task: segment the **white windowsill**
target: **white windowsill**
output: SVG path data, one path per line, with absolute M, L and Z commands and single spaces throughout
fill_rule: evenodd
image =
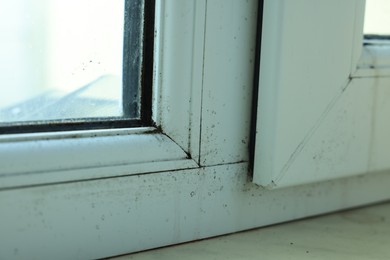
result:
M 198 260 L 203 259 L 241 259 L 245 260 L 260 259 L 374 259 L 387 259 L 390 252 L 387 242 L 390 229 L 389 223 L 390 203 L 340 212 L 327 215 L 254 230 L 181 245 L 144 252 L 110 259 L 115 260 L 178 259 Z

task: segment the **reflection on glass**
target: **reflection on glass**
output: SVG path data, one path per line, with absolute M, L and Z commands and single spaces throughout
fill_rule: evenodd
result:
M 365 20 L 364 25 L 364 34 L 369 35 L 390 35 L 390 0 L 366 0 Z
M 79 118 L 104 117 L 117 117 L 123 114 L 121 109 L 124 9 L 124 0 L 0 0 L 0 30 L 1 34 L 0 49 L 0 123 L 26 121 Z

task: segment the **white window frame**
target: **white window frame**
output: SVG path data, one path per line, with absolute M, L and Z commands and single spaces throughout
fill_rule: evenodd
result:
M 366 46 L 362 49 L 365 0 L 333 1 L 300 1 L 266 1 L 260 72 L 259 102 L 254 182 L 271 189 L 371 173 L 390 169 L 390 161 L 384 158 L 388 152 L 386 112 L 389 108 L 384 103 L 388 82 L 389 64 L 389 48 L 385 46 Z
M 0 188 L 9 188 L 113 177 L 141 174 L 151 172 L 183 169 L 199 167 L 200 111 L 195 109 L 200 105 L 201 82 L 195 80 L 202 78 L 201 66 L 203 54 L 203 33 L 201 29 L 182 38 L 183 31 L 196 27 L 203 28 L 204 19 L 201 14 L 195 17 L 196 10 L 204 7 L 204 3 L 194 4 L 188 2 L 177 6 L 160 4 L 156 6 L 158 33 L 155 46 L 156 52 L 154 95 L 153 109 L 154 113 L 153 119 L 160 129 L 152 127 L 112 130 L 104 130 L 76 131 L 51 133 L 4 135 L 0 136 L 0 163 L 2 167 L 0 174 L 1 179 Z M 177 9 L 191 9 L 192 14 L 180 19 L 176 25 L 165 26 L 172 21 L 162 18 L 163 8 L 168 8 L 173 11 Z M 174 55 L 175 59 L 163 59 L 162 55 Z M 176 37 L 182 37 L 179 42 Z
M 0 190 L 0 258 L 73 259 L 94 259 L 133 252 L 225 234 L 379 201 L 390 198 L 390 176 L 386 172 L 347 178 L 283 189 L 268 190 L 250 181 L 249 144 L 252 90 L 256 40 L 257 0 L 242 1 L 230 0 L 157 0 L 161 12 L 158 19 L 164 27 L 160 29 L 157 44 L 161 55 L 156 66 L 156 83 L 161 91 L 155 93 L 155 101 L 161 113 L 155 113 L 155 119 L 162 127 L 163 134 L 140 132 L 114 136 L 115 132 L 99 132 L 100 137 L 78 137 L 82 133 L 63 139 L 61 135 L 52 138 L 54 152 L 61 153 L 55 144 L 77 148 L 75 142 L 88 143 L 111 157 L 110 151 L 105 151 L 97 139 L 114 141 L 109 146 L 118 145 L 127 149 L 135 149 L 134 154 L 145 157 L 145 161 L 120 165 L 94 168 L 89 166 L 61 171 L 74 176 L 64 180 L 59 171 L 48 171 L 30 184 L 17 176 Z M 149 155 L 140 154 L 146 143 L 168 159 L 164 161 L 147 161 Z M 131 148 L 122 142 L 139 142 L 138 146 Z M 332 1 L 336 9 L 340 5 L 340 1 Z M 82 179 L 80 174 L 91 174 L 88 178 Z M 39 142 L 50 147 L 47 143 L 29 139 L 32 143 Z M 59 181 L 49 175 L 57 174 Z M 12 176 L 1 177 L 1 182 Z M 27 141 L 19 138 L 19 143 Z M 12 146 L 17 147 L 17 141 Z

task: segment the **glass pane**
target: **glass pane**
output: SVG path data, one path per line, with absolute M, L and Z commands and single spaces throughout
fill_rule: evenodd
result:
M 364 34 L 369 35 L 390 35 L 390 0 L 366 0 L 365 20 L 364 27 Z
M 122 89 L 124 17 L 125 0 L 0 0 L 0 29 L 1 33 L 0 50 L 0 123 L 8 122 L 86 118 L 119 117 L 123 116 L 122 105 Z

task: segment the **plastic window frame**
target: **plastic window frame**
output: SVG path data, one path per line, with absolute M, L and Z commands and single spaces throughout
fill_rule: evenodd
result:
M 183 1 L 171 3 L 167 1 L 156 1 L 155 34 L 155 62 L 153 72 L 153 120 L 157 127 L 147 127 L 42 133 L 1 135 L 0 140 L 0 164 L 2 168 L 0 172 L 0 190 L 4 190 L 41 185 L 47 185 L 142 174 L 194 168 L 199 167 L 200 131 L 200 111 L 202 84 L 202 73 L 203 55 L 198 55 L 184 64 L 180 58 L 185 58 L 194 53 L 203 53 L 205 13 L 205 1 L 199 1 L 193 2 Z M 191 10 L 191 14 L 186 16 L 167 16 L 165 13 L 185 9 Z M 180 101 L 172 110 L 168 104 L 177 99 L 179 94 Z M 179 49 L 175 48 L 184 41 L 194 43 Z M 193 34 L 181 34 L 189 28 L 195 28 Z M 175 57 L 166 58 L 166 53 L 176 53 Z M 178 76 L 177 71 L 186 72 L 182 76 Z M 184 119 L 185 123 L 177 119 Z

